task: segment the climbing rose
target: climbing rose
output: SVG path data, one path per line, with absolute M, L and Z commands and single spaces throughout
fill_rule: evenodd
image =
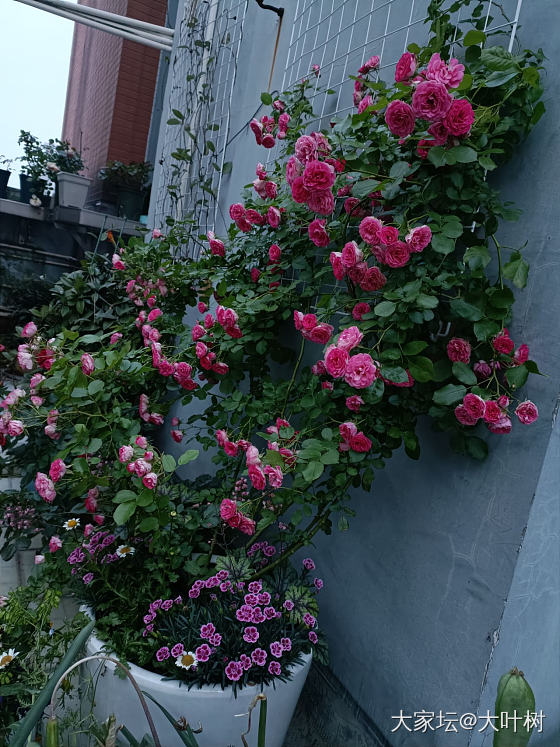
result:
M 512 423 L 510 419 L 506 414 L 502 414 L 501 418 L 495 423 L 488 423 L 487 426 L 489 431 L 495 434 L 507 434 L 511 431 L 512 427 Z
M 90 354 L 84 353 L 81 357 L 81 367 L 84 374 L 88 376 L 92 374 L 95 369 L 95 365 L 94 360 Z
M 335 203 L 333 195 L 330 190 L 319 190 L 310 194 L 308 201 L 308 208 L 312 211 L 322 215 L 330 215 L 334 211 Z
M 350 356 L 345 373 L 345 381 L 352 387 L 361 389 L 369 387 L 375 379 L 377 374 L 377 369 L 370 355 L 366 353 Z
M 158 479 L 157 474 L 153 472 L 148 472 L 150 473 L 145 474 L 142 480 L 143 485 L 147 488 L 152 490 L 156 488 Z
M 312 192 L 319 190 L 329 190 L 334 184 L 336 175 L 333 166 L 325 162 L 319 161 L 309 161 L 305 167 L 303 175 L 303 182 L 305 187 Z
M 112 345 L 116 343 L 123 337 L 122 333 L 116 332 L 111 335 L 110 340 L 110 344 Z
M 371 309 L 370 305 L 366 302 L 358 302 L 354 307 L 352 311 L 352 317 L 357 321 L 361 321 L 364 314 L 370 313 Z
M 529 349 L 526 344 L 522 344 L 514 354 L 514 361 L 516 365 L 520 365 L 526 362 L 529 358 Z
M 359 282 L 361 289 L 367 292 L 379 290 L 386 284 L 387 280 L 385 276 L 377 266 L 368 268 Z
M 338 280 L 343 280 L 345 273 L 345 269 L 342 263 L 341 258 L 341 252 L 331 252 L 330 255 L 329 260 L 332 266 L 333 270 L 334 277 Z
M 410 105 L 403 101 L 399 100 L 391 101 L 385 112 L 385 120 L 391 133 L 397 137 L 402 138 L 409 135 L 414 131 L 415 125 L 415 115 L 413 110 Z
M 344 268 L 349 269 L 363 260 L 363 254 L 354 240 L 346 243 L 341 252 L 341 261 Z
M 395 80 L 397 83 L 406 81 L 413 76 L 416 70 L 416 59 L 415 55 L 409 52 L 405 52 L 397 62 L 395 74 Z
M 483 417 L 486 423 L 497 423 L 501 418 L 503 414 L 500 406 L 497 401 L 489 400 L 485 404 L 485 411 Z
M 443 121 L 443 123 L 451 135 L 458 136 L 465 136 L 470 132 L 474 119 L 474 113 L 471 104 L 465 99 L 456 99 L 452 104 Z
M 332 345 L 326 350 L 324 362 L 327 372 L 334 378 L 340 378 L 344 375 L 349 358 L 348 350 Z
M 426 78 L 429 80 L 434 80 L 443 84 L 448 88 L 457 88 L 463 79 L 464 75 L 464 65 L 460 64 L 456 58 L 450 58 L 448 65 L 443 61 L 438 53 L 434 53 L 429 62 L 426 71 Z
M 431 229 L 426 225 L 418 226 L 412 229 L 407 235 L 405 239 L 407 244 L 409 247 L 411 252 L 421 252 L 430 243 L 432 235 Z
M 249 465 L 248 472 L 249 478 L 252 484 L 255 489 L 260 490 L 264 490 L 266 486 L 266 481 L 265 474 L 262 468 L 258 465 Z
M 49 475 L 53 482 L 54 483 L 58 482 L 62 478 L 66 472 L 67 468 L 62 459 L 57 459 L 52 462 L 49 471 Z
M 62 542 L 58 536 L 52 536 L 49 541 L 49 550 L 52 554 L 53 553 L 62 548 Z
M 279 262 L 281 259 L 282 252 L 280 248 L 277 244 L 272 244 L 269 249 L 269 258 L 271 262 Z
M 27 338 L 31 338 L 37 333 L 37 329 L 36 325 L 32 322 L 28 322 L 22 329 L 22 337 Z
M 478 422 L 478 418 L 468 411 L 464 405 L 460 405 L 455 408 L 455 415 L 458 421 L 462 424 L 468 426 L 473 426 Z
M 345 329 L 340 333 L 337 342 L 337 346 L 343 350 L 350 351 L 360 343 L 363 338 L 363 334 L 356 325 Z
M 56 496 L 56 492 L 52 481 L 45 473 L 37 472 L 35 483 L 35 486 L 40 496 L 48 503 L 52 503 Z
M 269 225 L 273 228 L 277 228 L 280 222 L 281 216 L 280 211 L 272 206 L 268 209 L 266 217 Z
M 508 330 L 504 328 L 498 335 L 493 338 L 492 342 L 493 348 L 499 353 L 506 354 L 510 355 L 514 348 L 514 343 L 509 336 Z
M 308 228 L 308 235 L 313 244 L 318 247 L 326 247 L 330 243 L 330 239 L 329 235 L 325 229 L 326 220 L 314 219 L 310 224 Z
M 361 431 L 352 437 L 351 436 L 349 443 L 350 447 L 353 451 L 362 453 L 367 452 L 371 450 L 372 444 L 371 440 L 365 436 Z
M 237 203 L 231 205 L 229 210 L 229 214 L 232 220 L 236 222 L 245 216 L 245 210 L 244 205 Z
M 368 73 L 372 70 L 379 68 L 380 59 L 378 55 L 374 55 L 367 60 L 358 70 L 359 73 L 364 75 Z
M 388 246 L 385 255 L 385 263 L 392 268 L 399 268 L 405 266 L 408 262 L 410 258 L 410 249 L 407 243 L 398 240 L 397 242 Z
M 359 232 L 362 239 L 367 243 L 371 245 L 375 245 L 379 243 L 379 239 L 380 231 L 383 226 L 382 222 L 378 219 L 371 216 L 367 216 L 361 222 L 359 228 Z
M 538 416 L 538 409 L 536 405 L 530 400 L 526 400 L 518 405 L 515 411 L 515 413 L 522 424 L 531 424 L 537 420 Z
M 452 338 L 447 345 L 447 354 L 449 359 L 453 362 L 459 362 L 470 363 L 471 347 L 467 340 L 460 338 Z
M 441 120 L 447 113 L 451 106 L 453 100 L 446 88 L 444 84 L 436 81 L 427 80 L 418 84 L 412 98 L 412 106 L 415 116 L 432 121 Z
M 330 339 L 334 330 L 332 326 L 328 324 L 324 323 L 320 323 L 310 331 L 307 337 L 310 341 L 321 344 L 326 344 Z
M 470 415 L 478 419 L 483 418 L 485 411 L 485 401 L 480 397 L 474 394 L 470 393 L 464 396 L 463 405 Z
M 360 396 L 356 395 L 351 396 L 346 398 L 346 407 L 350 410 L 354 412 L 359 412 L 360 408 L 364 403 L 364 400 Z

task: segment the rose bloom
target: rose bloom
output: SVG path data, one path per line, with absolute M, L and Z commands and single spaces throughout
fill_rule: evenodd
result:
M 334 184 L 336 175 L 333 167 L 329 163 L 318 161 L 309 161 L 305 167 L 303 175 L 303 181 L 304 185 L 309 191 L 326 190 L 330 189 Z
M 158 479 L 156 473 L 150 472 L 145 474 L 142 480 L 143 485 L 147 488 L 152 490 L 156 488 Z
M 526 400 L 518 405 L 515 411 L 515 413 L 522 424 L 531 424 L 537 420 L 538 416 L 538 409 L 536 405 L 530 400 Z
M 507 434 L 511 431 L 512 427 L 512 422 L 508 416 L 503 413 L 499 420 L 495 423 L 488 423 L 487 427 L 489 431 L 495 434 Z
M 291 156 L 288 161 L 286 167 L 286 179 L 289 185 L 291 186 L 296 178 L 302 175 L 304 166 L 295 156 Z
M 95 365 L 94 360 L 90 354 L 84 353 L 81 357 L 81 367 L 84 374 L 88 376 L 92 374 L 95 369 Z
M 526 362 L 529 358 L 529 349 L 526 344 L 522 344 L 514 354 L 514 359 L 515 365 L 520 365 Z
M 361 389 L 369 387 L 375 379 L 377 374 L 377 369 L 370 355 L 366 353 L 351 356 L 348 362 L 345 374 L 345 381 L 352 387 Z
M 65 474 L 67 470 L 67 468 L 62 459 L 57 459 L 51 463 L 49 471 L 49 475 L 53 482 L 54 483 L 58 482 Z
M 351 280 L 354 284 L 360 284 L 368 269 L 367 262 L 360 262 L 353 266 L 352 266 L 347 269 L 348 275 Z
M 279 225 L 281 217 L 280 211 L 276 208 L 271 206 L 268 210 L 266 216 L 269 226 L 276 229 Z
M 382 222 L 378 219 L 369 215 L 361 221 L 359 228 L 359 233 L 362 239 L 369 244 L 374 245 L 380 242 L 380 231 L 383 226 Z
M 497 336 L 492 339 L 492 344 L 495 350 L 499 353 L 510 355 L 514 348 L 514 343 L 509 336 L 508 330 L 504 328 Z
M 410 231 L 405 238 L 406 242 L 409 247 L 411 252 L 421 252 L 430 243 L 432 235 L 431 229 L 426 225 L 421 226 L 417 226 Z
M 349 357 L 348 350 L 332 345 L 326 349 L 324 362 L 327 372 L 334 378 L 340 378 L 344 375 Z
M 502 410 L 498 403 L 492 400 L 490 400 L 485 403 L 484 421 L 488 423 L 497 423 L 503 415 Z
M 479 418 L 470 413 L 464 405 L 460 405 L 455 408 L 455 415 L 458 421 L 463 425 L 470 426 L 474 426 L 478 422 Z
M 310 192 L 305 186 L 303 181 L 303 177 L 299 176 L 294 179 L 291 185 L 291 191 L 293 200 L 298 204 L 302 204 L 306 203 L 310 196 Z
M 361 321 L 364 314 L 371 312 L 371 306 L 366 302 L 358 302 L 354 307 L 352 311 L 352 317 L 357 321 Z
M 470 415 L 478 419 L 484 417 L 486 406 L 485 401 L 480 397 L 474 394 L 470 393 L 463 398 L 463 405 Z
M 252 484 L 255 489 L 260 490 L 264 490 L 266 486 L 266 479 L 265 474 L 263 470 L 259 465 L 255 465 L 251 464 L 248 469 L 249 478 Z
M 353 267 L 363 259 L 363 254 L 354 240 L 350 242 L 346 243 L 341 252 L 341 261 L 344 268 L 347 269 Z
M 311 193 L 307 203 L 310 210 L 322 215 L 330 215 L 334 211 L 335 205 L 334 196 L 330 190 L 320 190 Z
M 379 233 L 379 241 L 386 246 L 392 245 L 398 242 L 399 238 L 399 234 L 398 229 L 392 226 L 381 226 Z
M 295 157 L 301 162 L 306 162 L 311 159 L 315 158 L 316 152 L 316 141 L 309 135 L 301 135 L 295 143 Z
M 406 81 L 414 75 L 417 65 L 415 55 L 409 52 L 405 52 L 398 61 L 396 66 L 395 77 L 395 82 L 402 82 Z
M 385 253 L 385 263 L 393 268 L 399 268 L 405 266 L 408 262 L 410 258 L 410 250 L 408 244 L 398 240 L 396 243 L 389 246 L 388 247 Z
M 371 440 L 365 436 L 362 432 L 360 432 L 350 438 L 349 444 L 351 449 L 356 452 L 363 453 L 367 452 L 371 450 L 372 444 Z
M 412 98 L 412 106 L 415 116 L 432 121 L 439 120 L 445 116 L 450 108 L 453 100 L 443 83 L 428 80 L 418 84 Z
M 450 134 L 458 137 L 468 135 L 474 121 L 474 113 L 470 102 L 465 99 L 455 99 L 452 104 L 443 121 L 444 125 Z
M 377 266 L 375 266 L 368 269 L 360 281 L 360 285 L 361 289 L 367 292 L 379 290 L 388 282 L 386 277 Z
M 340 333 L 337 342 L 337 346 L 342 349 L 349 351 L 351 350 L 359 344 L 363 338 L 363 334 L 356 325 L 345 329 Z
M 457 88 L 463 79 L 464 75 L 464 66 L 458 62 L 456 58 L 451 58 L 447 66 L 438 53 L 434 53 L 429 62 L 426 71 L 426 78 L 429 80 L 434 80 L 443 84 L 448 88 Z
M 330 242 L 330 238 L 325 228 L 326 220 L 314 219 L 310 224 L 308 228 L 308 235 L 313 244 L 318 247 L 326 247 Z
M 345 269 L 342 263 L 341 258 L 341 252 L 331 252 L 330 255 L 329 260 L 332 266 L 335 279 L 340 280 L 344 278 L 345 273 Z
M 364 400 L 360 396 L 356 395 L 351 396 L 346 398 L 345 404 L 348 409 L 354 412 L 359 412 L 360 408 L 364 403 Z
M 471 347 L 467 340 L 460 338 L 452 338 L 447 345 L 447 354 L 450 361 L 455 362 L 459 362 L 470 363 Z
M 330 339 L 334 330 L 332 326 L 326 323 L 320 323 L 309 332 L 307 337 L 310 341 L 321 344 L 326 344 Z
M 362 114 L 365 110 L 371 106 L 374 106 L 374 101 L 372 97 L 368 94 L 361 100 L 358 106 L 358 114 Z
M 279 262 L 281 259 L 282 252 L 280 247 L 276 244 L 272 244 L 269 249 L 269 258 L 271 262 Z
M 405 102 L 400 100 L 396 100 L 389 103 L 385 113 L 385 120 L 388 127 L 392 134 L 400 138 L 406 137 L 414 131 L 415 125 L 415 114 L 411 106 Z
M 34 336 L 37 332 L 37 327 L 33 322 L 29 322 L 23 327 L 22 331 L 21 336 L 25 338 L 30 338 Z
M 235 203 L 230 206 L 229 210 L 229 214 L 232 220 L 237 222 L 239 220 L 244 217 L 246 211 L 243 205 L 238 203 Z

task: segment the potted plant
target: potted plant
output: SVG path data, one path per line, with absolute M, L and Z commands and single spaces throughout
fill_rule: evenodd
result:
M 7 187 L 11 172 L 10 167 L 14 159 L 9 159 L 4 156 L 0 155 L 0 165 L 5 168 L 0 168 L 0 199 L 6 199 L 7 195 Z
M 20 177 L 20 201 L 27 204 L 48 206 L 52 192 L 52 187 L 46 166 L 48 158 L 46 148 L 37 138 L 27 131 L 21 130 L 18 140 L 18 144 L 23 146 L 24 153 L 21 158 L 22 166 Z
M 58 139 L 50 139 L 46 147 L 47 158 L 46 167 L 52 179 L 56 178 L 56 198 L 59 206 L 83 208 L 86 201 L 91 179 L 77 173 L 85 167 L 80 153 L 67 141 L 62 141 Z
M 119 215 L 134 220 L 139 218 L 144 204 L 146 187 L 153 167 L 149 162 L 132 162 L 128 164 L 118 161 L 111 160 L 99 172 L 99 177 L 116 196 Z

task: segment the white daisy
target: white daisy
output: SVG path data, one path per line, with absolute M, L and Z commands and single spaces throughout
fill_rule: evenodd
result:
M 197 659 L 195 653 L 191 651 L 184 653 L 176 659 L 176 666 L 188 670 L 192 667 L 196 667 L 197 663 Z
M 72 518 L 63 523 L 63 528 L 68 531 L 76 528 L 80 526 L 80 519 L 76 518 Z
M 135 551 L 136 550 L 132 547 L 127 545 L 120 545 L 116 550 L 116 554 L 120 557 L 125 557 L 128 555 L 133 555 Z
M 5 668 L 11 663 L 13 659 L 19 655 L 19 652 L 17 652 L 13 649 L 10 649 L 6 652 L 2 652 L 0 655 L 0 670 Z

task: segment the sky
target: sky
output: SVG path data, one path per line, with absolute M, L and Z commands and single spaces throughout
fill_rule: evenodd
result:
M 2 103 L 0 121 L 0 156 L 14 158 L 22 153 L 17 141 L 21 129 L 28 130 L 42 141 L 61 136 L 74 22 L 12 0 L 0 0 L 0 99 Z M 10 186 L 19 187 L 18 166 L 17 162 L 11 166 Z

